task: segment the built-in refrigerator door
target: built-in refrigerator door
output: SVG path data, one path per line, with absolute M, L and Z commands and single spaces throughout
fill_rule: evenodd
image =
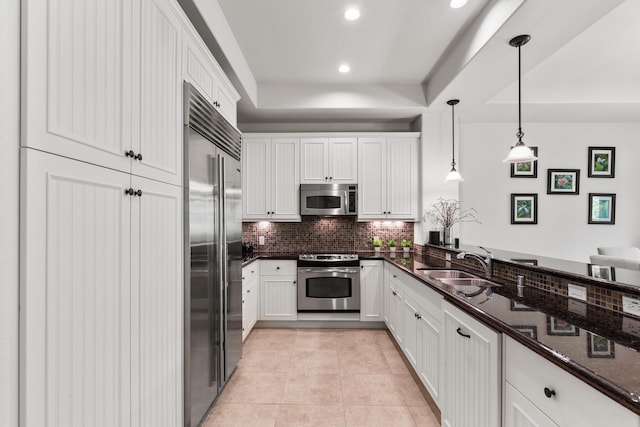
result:
M 242 221 L 242 200 L 240 162 L 228 155 L 223 155 L 221 159 L 224 173 L 224 195 L 226 258 L 226 297 L 225 312 L 226 316 L 225 323 L 225 380 L 229 378 L 242 356 Z
M 216 183 L 217 174 L 217 150 L 211 142 L 188 127 L 185 132 L 188 149 L 188 186 L 188 215 L 184 215 L 188 222 L 188 248 L 185 255 L 188 263 L 186 271 L 185 286 L 185 426 L 197 426 L 208 410 L 223 384 L 221 347 L 222 337 L 222 309 L 219 260 L 221 258 L 219 245 L 220 235 L 219 221 L 220 209 L 219 189 Z

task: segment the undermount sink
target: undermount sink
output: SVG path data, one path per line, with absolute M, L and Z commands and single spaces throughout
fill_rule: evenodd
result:
M 482 278 L 472 277 L 466 277 L 464 278 L 443 278 L 439 280 L 444 284 L 449 285 L 455 287 L 459 287 L 463 286 L 468 287 L 482 288 L 491 287 L 497 287 L 502 286 L 488 280 Z
M 475 278 L 475 275 L 459 270 L 440 270 L 424 269 L 423 273 L 426 273 L 429 278 L 436 279 L 444 279 L 455 278 L 453 279 L 462 278 Z

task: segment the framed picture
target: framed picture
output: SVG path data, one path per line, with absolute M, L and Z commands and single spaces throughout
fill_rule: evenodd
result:
M 579 328 L 563 320 L 547 315 L 547 334 L 550 336 L 579 336 Z
M 615 281 L 615 268 L 610 266 L 597 265 L 593 264 L 588 264 L 588 275 L 592 277 L 597 278 L 603 279 L 611 281 Z
M 510 260 L 518 263 L 531 265 L 536 266 L 538 265 L 538 260 L 536 259 L 527 259 L 513 258 Z
M 537 333 L 537 326 L 535 325 L 513 325 L 512 327 L 514 328 L 525 335 L 526 335 L 535 340 L 536 340 L 538 336 Z
M 517 194 L 511 193 L 511 224 L 537 224 L 537 193 L 531 194 Z
M 569 194 L 578 195 L 579 191 L 580 169 L 548 169 L 547 180 L 547 194 Z
M 598 335 L 591 333 L 587 333 L 588 353 L 588 358 L 615 358 L 615 352 L 614 343 L 611 341 Z
M 511 299 L 510 306 L 511 311 L 535 311 L 535 309 L 533 309 L 526 305 L 517 302 Z
M 530 161 L 528 162 L 520 162 L 511 164 L 510 172 L 510 177 L 515 178 L 537 178 L 537 161 Z M 538 152 L 538 147 L 531 146 L 530 148 L 533 152 L 537 158 Z
M 615 212 L 616 194 L 589 193 L 589 213 L 588 224 L 615 224 Z
M 588 147 L 589 156 L 588 165 L 588 176 L 596 178 L 614 178 L 615 174 L 615 147 Z

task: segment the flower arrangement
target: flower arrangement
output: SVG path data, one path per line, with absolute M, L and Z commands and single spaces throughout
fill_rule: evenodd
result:
M 456 223 L 465 222 L 472 222 L 481 223 L 476 217 L 477 211 L 473 208 L 461 210 L 459 201 L 454 199 L 449 199 L 439 198 L 432 206 L 432 210 L 425 211 L 424 215 L 424 219 L 430 219 L 433 224 L 438 224 L 445 229 L 448 229 Z

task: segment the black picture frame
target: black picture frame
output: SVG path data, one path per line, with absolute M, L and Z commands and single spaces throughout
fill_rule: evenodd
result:
M 588 264 L 588 276 L 595 277 L 593 278 L 598 278 L 610 281 L 615 281 L 615 267 L 609 266 L 590 264 Z
M 598 335 L 591 333 L 587 333 L 587 342 L 588 358 L 615 358 L 615 347 L 614 342 Z
M 547 194 L 564 194 L 577 195 L 579 194 L 580 174 L 580 169 L 547 169 Z
M 538 168 L 537 163 L 537 159 L 533 161 L 512 163 L 510 166 L 510 178 L 537 178 L 537 172 Z M 530 146 L 529 148 L 531 149 L 536 157 L 538 156 L 538 147 Z
M 616 198 L 616 193 L 589 193 L 588 224 L 598 224 L 611 225 L 615 224 Z
M 579 328 L 574 325 L 553 316 L 547 315 L 547 334 L 550 336 L 580 336 Z
M 615 159 L 616 147 L 602 147 L 590 146 L 588 149 L 588 177 L 595 178 L 615 178 Z
M 538 220 L 538 193 L 512 193 L 511 196 L 510 212 L 511 218 L 511 224 L 517 225 L 532 224 L 537 224 Z

